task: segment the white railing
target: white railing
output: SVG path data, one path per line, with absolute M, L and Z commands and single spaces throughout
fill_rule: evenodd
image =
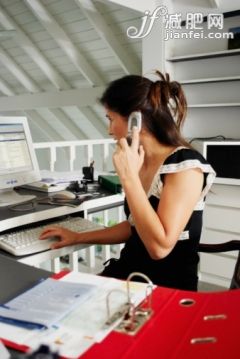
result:
M 89 165 L 94 159 L 94 147 L 98 146 L 98 148 L 102 154 L 101 161 L 102 159 L 101 168 L 99 168 L 103 171 L 107 170 L 107 162 L 109 161 L 110 147 L 116 142 L 112 139 L 98 139 L 94 140 L 86 140 L 70 141 L 48 142 L 38 143 L 34 143 L 34 147 L 36 151 L 45 149 L 49 149 L 49 168 L 52 172 L 55 169 L 57 161 L 57 150 L 61 149 L 67 150 L 69 154 L 69 167 L 70 171 L 74 171 L 74 163 L 76 160 L 76 150 L 79 146 L 79 148 L 84 148 L 86 154 L 83 165 Z
M 44 169 L 49 168 L 50 171 L 55 171 L 58 163 L 57 156 L 57 151 L 64 150 L 67 157 L 67 161 L 69 162 L 69 170 L 70 172 L 75 170 L 75 163 L 81 164 L 81 167 L 88 165 L 95 160 L 94 149 L 100 159 L 97 164 L 98 166 L 97 171 L 106 171 L 109 166 L 109 161 L 111 161 L 110 153 L 111 147 L 115 142 L 113 139 L 98 139 L 96 140 L 87 140 L 54 142 L 34 143 L 34 147 L 36 151 L 37 155 L 41 157 L 41 150 L 47 150 L 48 154 L 44 164 Z M 86 270 L 90 272 L 97 272 L 97 263 L 96 258 L 101 257 L 102 262 L 107 260 L 113 255 L 118 256 L 123 245 L 113 245 L 115 246 L 105 245 L 100 248 L 98 245 L 98 252 L 95 246 L 91 246 L 86 249 L 69 253 L 69 266 L 71 270 L 78 270 L 79 267 L 78 262 L 79 255 L 84 258 L 84 262 L 86 265 Z M 113 210 L 109 209 L 102 210 L 104 211 L 89 214 L 87 211 L 84 211 L 84 217 L 92 220 L 96 219 L 96 215 L 101 216 L 102 222 L 105 226 L 108 226 Z M 123 208 L 121 204 L 114 212 L 116 222 L 121 222 L 123 219 Z M 56 272 L 60 270 L 60 258 L 55 258 L 51 260 L 51 269 Z M 77 148 L 82 148 L 85 155 L 79 159 L 77 157 Z

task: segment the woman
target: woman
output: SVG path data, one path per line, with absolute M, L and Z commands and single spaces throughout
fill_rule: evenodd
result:
M 202 212 L 206 195 L 213 181 L 215 174 L 211 167 L 200 154 L 191 148 L 181 135 L 180 131 L 185 118 L 187 105 L 180 83 L 170 81 L 168 74 L 164 75 L 156 70 L 159 80 L 155 82 L 141 76 L 133 75 L 126 76 L 111 83 L 102 96 L 101 101 L 105 108 L 107 117 L 109 121 L 109 132 L 118 142 L 112 159 L 126 196 L 125 209 L 127 220 L 110 228 L 84 233 L 77 233 L 61 228 L 48 228 L 41 234 L 41 239 L 56 235 L 61 240 L 52 247 L 57 248 L 78 243 L 101 244 L 109 244 L 126 243 L 121 253 L 119 260 L 112 259 L 101 274 L 118 278 L 126 279 L 131 272 L 136 271 L 146 274 L 157 285 L 188 290 L 197 290 L 197 271 L 198 257 L 197 250 L 202 228 Z M 132 142 L 130 147 L 126 139 L 128 123 L 128 117 L 134 111 L 139 111 L 142 118 L 142 127 L 140 132 L 134 127 Z

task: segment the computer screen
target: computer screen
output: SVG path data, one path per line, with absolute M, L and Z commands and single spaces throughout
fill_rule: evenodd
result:
M 28 125 L 27 118 L 23 117 L 0 117 L 0 207 L 7 206 L 24 202 L 31 200 L 35 196 L 22 196 L 14 191 L 14 187 L 34 182 L 40 180 L 41 176 L 40 175 L 38 164 L 32 142 L 30 130 Z

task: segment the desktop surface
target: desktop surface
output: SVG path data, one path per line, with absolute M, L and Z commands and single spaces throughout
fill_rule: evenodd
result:
M 90 210 L 92 206 L 93 211 L 96 206 L 104 207 L 106 201 L 109 202 L 108 205 L 115 202 L 119 204 L 121 195 L 112 193 L 100 187 L 97 194 L 93 194 L 90 198 L 86 197 L 82 197 L 82 203 L 78 206 L 74 208 L 68 207 L 67 205 L 61 206 L 58 204 L 50 203 L 41 203 L 41 204 L 36 201 L 34 208 L 26 207 L 28 210 L 23 211 L 19 210 L 12 210 L 11 207 L 0 207 L 0 233 L 26 224 L 35 223 L 40 221 L 75 213 L 79 213 L 84 211 L 86 202 L 88 202 L 87 206 Z M 51 198 L 51 194 L 48 194 L 43 192 L 26 189 L 18 189 L 19 193 L 24 195 L 28 194 L 37 196 L 37 199 Z M 90 191 L 82 195 L 91 195 Z M 23 204 L 21 207 L 27 206 Z M 122 199 L 123 202 L 123 196 Z
M 0 235 L 10 234 L 15 231 L 21 231 L 30 226 L 37 227 L 42 224 L 47 225 L 56 220 L 60 220 L 67 217 L 76 217 L 87 218 L 88 214 L 108 209 L 121 206 L 124 200 L 124 194 L 114 194 L 100 187 L 98 191 L 99 193 L 91 198 L 86 199 L 77 207 L 60 206 L 53 204 L 37 204 L 35 208 L 28 211 L 13 211 L 9 208 L 0 208 Z M 29 265 L 36 266 L 45 261 L 51 260 L 51 267 L 54 272 L 58 271 L 59 267 L 57 259 L 62 256 L 69 255 L 71 256 L 71 270 L 78 266 L 77 259 L 74 252 L 88 247 L 90 245 L 76 245 L 53 250 L 47 250 L 37 253 L 17 257 L 2 250 L 0 250 L 0 254 Z M 34 191 L 30 191 L 25 189 L 18 189 L 22 194 L 34 193 L 40 198 L 46 198 L 46 193 Z
M 0 207 L 0 233 L 1 231 L 1 221 L 7 219 L 14 217 L 19 217 L 32 212 L 38 212 L 43 211 L 49 209 L 50 206 L 47 204 L 40 204 L 36 203 L 36 207 L 32 208 L 32 210 L 29 206 L 29 210 L 16 210 L 16 211 L 11 209 L 11 206 L 7 207 Z M 31 190 L 22 189 L 18 189 L 17 192 L 22 195 L 31 194 L 36 196 L 37 200 L 45 198 L 47 195 L 43 192 L 39 192 Z M 22 203 L 19 207 L 26 207 L 27 209 L 26 203 Z M 58 205 L 54 206 L 57 207 L 57 206 Z

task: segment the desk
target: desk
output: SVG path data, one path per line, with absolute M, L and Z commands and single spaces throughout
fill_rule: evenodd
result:
M 159 287 L 154 290 L 153 297 L 153 305 L 154 313 L 150 320 L 146 323 L 138 333 L 134 336 L 113 332 L 100 343 L 94 345 L 85 353 L 81 357 L 81 359 L 145 359 L 149 358 L 154 359 L 193 359 L 227 359 L 239 359 L 239 336 L 240 314 L 239 308 L 240 296 L 240 290 L 227 291 L 216 293 L 200 293 L 183 291 Z M 21 291 L 32 285 L 33 281 L 45 277 L 49 277 L 51 273 L 27 266 L 12 260 L 0 257 L 0 273 L 6 268 L 11 269 L 12 274 L 7 284 L 7 277 L 0 276 L 0 285 L 4 290 L 4 294 L 1 293 L 1 298 L 9 298 L 17 294 Z M 217 341 L 207 343 L 191 344 L 192 338 L 210 338 L 214 337 Z M 225 319 L 213 320 L 207 321 L 203 319 L 205 315 L 212 315 L 216 314 L 226 314 Z M 179 301 L 185 298 L 194 299 L 195 304 L 191 306 L 181 306 Z M 14 272 L 17 279 L 21 275 L 23 280 L 17 283 L 18 288 L 14 288 L 12 281 L 16 280 L 14 276 Z
M 100 188 L 99 191 L 99 195 L 90 199 L 86 200 L 79 206 L 74 208 L 66 206 L 61 206 L 45 204 L 38 204 L 35 210 L 24 212 L 20 212 L 12 211 L 6 208 L 0 208 L 0 233 L 7 230 L 11 230 L 20 226 L 32 223 L 37 223 L 41 221 L 57 218 L 63 216 L 77 214 L 82 217 L 87 218 L 92 213 L 120 206 L 123 204 L 124 196 L 121 194 L 113 194 Z M 51 250 L 22 257 L 14 257 L 5 253 L 8 256 L 12 257 L 21 262 L 30 265 L 37 266 L 41 263 L 48 260 L 52 260 L 52 270 L 56 272 L 60 270 L 59 261 L 59 257 L 69 254 L 71 255 L 70 262 L 71 270 L 77 270 L 78 266 L 78 261 L 77 251 L 89 247 L 88 245 L 77 245 L 54 250 Z M 47 194 L 42 192 L 26 190 L 21 189 L 21 194 L 34 194 L 39 198 L 46 197 Z M 5 252 L 1 251 L 0 250 L 1 255 Z

